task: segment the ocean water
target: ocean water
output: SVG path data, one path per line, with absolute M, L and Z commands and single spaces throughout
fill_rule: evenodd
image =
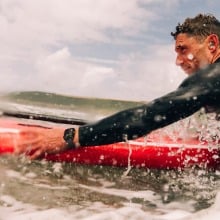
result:
M 5 156 L 0 158 L 0 219 L 16 219 L 20 220 L 39 219 L 101 219 L 175 219 L 215 219 L 219 218 L 220 210 L 220 173 L 216 171 L 212 173 L 202 170 L 188 170 L 183 172 L 171 171 L 164 171 L 140 169 L 131 169 L 129 173 L 126 173 L 126 168 L 75 165 L 71 164 L 51 163 L 40 161 L 31 162 L 23 158 L 14 158 L 10 156 Z
M 220 171 L 209 171 L 201 169 L 187 169 L 183 171 L 173 170 L 168 171 L 162 170 L 156 170 L 99 166 L 91 166 L 63 163 L 54 163 L 43 161 L 30 161 L 26 158 L 22 156 L 18 157 L 5 155 L 0 157 L 0 220 L 39 220 L 82 219 L 107 220 L 116 219 L 123 220 L 127 219 L 150 220 L 176 220 L 181 219 L 206 220 L 210 219 L 215 220 L 219 219 L 220 213 Z M 88 112 L 88 107 L 76 105 L 71 107 L 66 108 L 65 103 L 60 104 L 57 96 L 45 101 L 47 103 L 46 107 L 42 97 L 39 99 L 33 98 L 33 94 L 25 94 L 32 99 L 24 98 L 24 95 L 11 98 L 9 102 L 0 106 L 4 110 L 36 113 L 49 115 L 55 117 L 80 118 L 83 122 L 100 118 L 118 109 L 125 108 L 129 105 L 136 105 L 136 103 L 124 103 L 120 105 L 100 106 L 96 105 Z M 102 107 L 102 111 L 96 111 L 95 107 L 100 110 Z M 89 103 L 90 108 L 93 104 Z

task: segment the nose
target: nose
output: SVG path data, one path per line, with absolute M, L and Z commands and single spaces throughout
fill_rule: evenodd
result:
M 176 64 L 177 66 L 181 66 L 183 63 L 183 57 L 178 54 L 176 58 Z

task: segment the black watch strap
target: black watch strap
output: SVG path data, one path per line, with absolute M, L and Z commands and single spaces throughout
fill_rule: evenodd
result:
M 75 132 L 76 132 L 75 128 L 69 128 L 65 130 L 64 133 L 63 139 L 64 139 L 67 144 L 69 149 L 75 148 L 75 145 L 73 141 L 74 140 Z

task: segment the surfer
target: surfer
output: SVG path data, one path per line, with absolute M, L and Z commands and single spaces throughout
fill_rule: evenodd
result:
M 38 141 L 27 148 L 25 145 L 18 147 L 16 153 L 25 153 L 31 150 L 30 158 L 34 159 L 39 157 L 46 153 L 50 153 L 59 152 L 68 148 L 73 148 L 83 146 L 91 146 L 109 144 L 117 142 L 125 141 L 143 136 L 156 129 L 161 128 L 179 120 L 186 118 L 202 108 L 211 109 L 215 112 L 218 118 L 218 110 L 220 106 L 220 22 L 213 15 L 207 14 L 199 14 L 193 18 L 186 18 L 182 24 L 178 24 L 175 31 L 170 33 L 175 41 L 176 63 L 188 76 L 176 90 L 152 101 L 144 105 L 122 111 L 91 124 L 65 129 L 54 129 L 44 133 Z

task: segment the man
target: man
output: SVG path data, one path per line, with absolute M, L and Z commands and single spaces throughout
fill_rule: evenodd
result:
M 52 153 L 75 147 L 100 145 L 129 140 L 145 135 L 154 130 L 160 128 L 187 117 L 191 115 L 203 107 L 207 109 L 213 109 L 217 112 L 218 107 L 220 107 L 220 45 L 219 41 L 220 37 L 220 23 L 213 15 L 204 15 L 200 14 L 193 18 L 187 18 L 183 24 L 178 24 L 174 33 L 171 33 L 175 40 L 175 50 L 177 54 L 176 60 L 176 64 L 182 68 L 185 73 L 189 75 L 182 83 L 178 89 L 145 105 L 122 111 L 95 123 L 65 130 L 61 129 L 57 129 L 51 130 L 39 137 L 39 141 L 28 148 L 31 153 L 30 158 L 34 159 L 46 153 Z M 27 153 L 27 146 L 19 146 L 16 153 Z

